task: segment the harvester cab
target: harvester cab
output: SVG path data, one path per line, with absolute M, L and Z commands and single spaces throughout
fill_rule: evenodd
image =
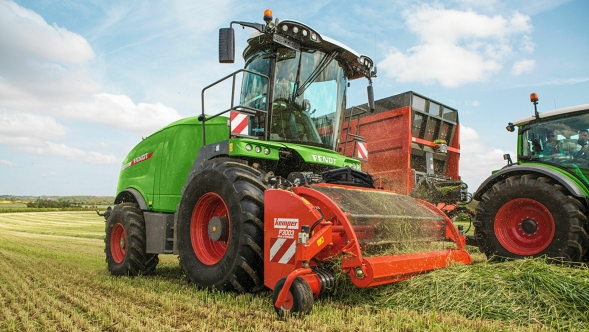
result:
M 589 205 L 589 150 L 587 141 L 589 137 L 589 104 L 575 106 L 538 113 L 537 106 L 539 98 L 536 93 L 531 93 L 530 100 L 534 106 L 534 115 L 509 123 L 506 128 L 509 132 L 517 132 L 517 158 L 515 163 L 507 153 L 504 157 L 508 164 L 500 170 L 495 171 L 480 186 L 473 197 L 479 201 L 474 222 L 475 230 L 475 239 L 480 249 L 489 257 L 517 258 L 542 256 L 569 261 L 587 261 L 589 223 L 587 216 Z
M 337 153 L 343 126 L 347 81 L 364 77 L 370 81 L 375 75 L 372 60 L 298 22 L 273 20 L 271 11 L 264 13 L 266 24 L 231 22 L 254 30 L 244 51 L 245 67 L 204 88 L 202 93 L 203 107 L 201 115 L 175 122 L 146 138 L 131 151 L 121 169 L 115 206 L 107 219 L 105 243 L 108 268 L 114 275 L 134 275 L 154 272 L 160 254 L 178 254 L 181 266 L 189 280 L 200 287 L 241 292 L 257 291 L 267 286 L 274 291 L 274 303 L 277 314 L 309 312 L 316 297 L 333 289 L 335 277 L 332 267 L 336 261 L 340 271 L 349 275 L 355 285 L 365 287 L 395 282 L 454 263 L 470 263 L 470 256 L 464 249 L 465 241 L 443 212 L 427 202 L 375 188 L 371 175 L 360 171 L 360 161 Z M 234 96 L 236 75 L 243 74 L 240 102 L 216 114 L 207 115 L 204 108 L 205 91 L 223 81 L 232 79 Z M 234 63 L 234 33 L 232 27 L 220 29 L 219 61 L 223 63 Z M 371 85 L 368 86 L 369 104 L 373 104 Z

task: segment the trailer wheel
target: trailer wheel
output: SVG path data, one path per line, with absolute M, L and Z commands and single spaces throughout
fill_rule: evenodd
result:
M 302 277 L 296 277 L 291 285 L 290 289 L 281 307 L 274 306 L 276 313 L 281 317 L 288 314 L 307 314 L 311 312 L 314 300 L 312 291 L 310 286 Z M 273 304 L 275 304 L 279 294 L 283 287 L 286 280 L 286 276 L 277 282 L 274 289 L 272 298 Z
M 475 237 L 480 250 L 489 258 L 501 259 L 510 258 L 536 257 L 545 255 L 550 258 L 556 258 L 568 261 L 580 261 L 587 250 L 587 234 L 585 228 L 588 222 L 584 213 L 584 207 L 576 200 L 567 194 L 565 189 L 548 178 L 530 174 L 513 176 L 498 182 L 482 196 L 482 200 L 477 206 L 474 224 L 475 228 Z
M 188 279 L 199 287 L 242 292 L 256 291 L 263 287 L 263 193 L 266 188 L 262 173 L 242 162 L 227 158 L 217 158 L 202 163 L 197 170 L 191 173 L 183 190 L 183 196 L 178 208 L 178 247 L 180 263 Z
M 115 206 L 106 223 L 105 252 L 108 269 L 112 275 L 123 275 L 136 276 L 140 274 L 146 275 L 152 273 L 159 261 L 157 254 L 146 254 L 146 237 L 145 224 L 142 211 L 133 203 L 122 203 Z

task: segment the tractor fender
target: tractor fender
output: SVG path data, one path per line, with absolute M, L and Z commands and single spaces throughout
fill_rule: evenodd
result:
M 125 202 L 130 202 L 137 203 L 140 209 L 143 210 L 148 210 L 147 205 L 143 196 L 139 191 L 133 188 L 126 188 L 126 189 L 120 192 L 115 199 L 114 204 L 117 204 Z
M 570 179 L 558 172 L 548 168 L 537 166 L 524 166 L 515 164 L 508 167 L 505 167 L 488 178 L 481 184 L 473 196 L 476 200 L 481 201 L 483 194 L 493 186 L 497 182 L 513 175 L 534 173 L 543 175 L 551 178 L 567 189 L 573 196 L 585 200 L 585 196 L 579 187 Z
M 205 161 L 211 159 L 218 157 L 227 157 L 229 153 L 229 140 L 226 140 L 203 146 L 198 151 L 196 159 L 193 164 L 189 173 L 190 174 L 198 169 L 199 165 Z

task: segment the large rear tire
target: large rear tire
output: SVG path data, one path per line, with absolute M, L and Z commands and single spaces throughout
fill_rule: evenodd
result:
M 108 269 L 112 275 L 123 275 L 136 276 L 140 274 L 144 275 L 151 274 L 155 269 L 159 261 L 158 254 L 146 254 L 146 234 L 144 218 L 141 210 L 134 203 L 122 203 L 115 206 L 106 223 L 105 252 Z
M 475 227 L 475 238 L 480 249 L 487 257 L 496 259 L 546 256 L 567 261 L 580 261 L 587 250 L 587 233 L 585 229 L 588 223 L 584 207 L 575 199 L 569 195 L 565 189 L 548 178 L 530 174 L 512 176 L 493 185 L 482 197 L 482 201 L 477 205 L 475 218 L 473 223 Z
M 180 263 L 188 279 L 200 287 L 240 292 L 251 292 L 263 288 L 263 196 L 266 186 L 261 172 L 240 161 L 227 158 L 219 158 L 203 162 L 198 169 L 190 174 L 178 208 L 178 229 L 177 234 Z

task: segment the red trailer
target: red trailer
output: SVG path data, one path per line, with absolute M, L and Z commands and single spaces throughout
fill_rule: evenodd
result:
M 459 173 L 460 142 L 459 135 L 459 120 L 457 110 L 414 92 L 410 91 L 375 101 L 375 110 L 371 113 L 366 104 L 353 107 L 347 110 L 347 117 L 350 121 L 343 127 L 341 141 L 341 151 L 344 155 L 351 156 L 362 160 L 362 170 L 368 172 L 376 179 L 380 180 L 381 186 L 400 194 L 410 195 L 424 199 L 435 204 L 446 205 L 449 210 L 458 202 L 467 202 L 471 196 L 467 192 L 467 186 L 461 181 Z

